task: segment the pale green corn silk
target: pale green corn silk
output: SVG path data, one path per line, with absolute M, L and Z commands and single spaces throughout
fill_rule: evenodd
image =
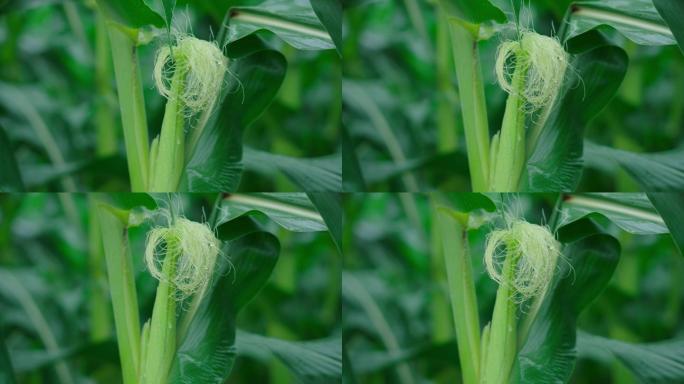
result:
M 507 284 L 515 290 L 514 300 L 521 302 L 544 293 L 558 266 L 558 260 L 562 259 L 561 246 L 547 227 L 529 223 L 519 219 L 515 219 L 508 223 L 508 228 L 489 232 L 486 242 L 484 259 L 487 271 L 491 278 L 500 284 Z M 502 267 L 507 257 L 512 257 L 516 259 L 514 276 L 512 281 L 502 281 Z
M 156 56 L 154 70 L 155 84 L 161 95 L 167 98 L 177 97 L 185 109 L 185 113 L 188 117 L 213 107 L 224 82 L 224 76 L 228 69 L 228 59 L 223 55 L 222 51 L 216 43 L 202 40 L 188 35 L 176 35 L 174 47 L 166 45 L 159 49 Z M 173 95 L 171 91 L 171 82 L 173 77 L 179 70 L 184 80 L 181 95 Z
M 565 73 L 568 66 L 569 57 L 557 39 L 535 33 L 531 31 L 526 31 L 521 33 L 519 40 L 503 42 L 498 48 L 495 69 L 498 81 L 502 89 L 508 93 L 520 95 L 525 102 L 524 111 L 531 113 L 553 102 L 562 85 Z M 517 67 L 526 72 L 524 89 L 514 89 L 512 82 L 513 72 Z
M 217 258 L 220 254 L 220 242 L 207 224 L 195 222 L 179 216 L 169 227 L 157 227 L 150 230 L 147 235 L 145 253 L 145 262 L 150 273 L 158 280 L 168 281 L 177 291 L 177 299 L 182 300 L 196 293 L 203 291 L 205 287 L 211 280 Z M 162 266 L 166 259 L 172 255 L 176 257 L 176 266 L 175 273 L 170 278 L 162 273 Z

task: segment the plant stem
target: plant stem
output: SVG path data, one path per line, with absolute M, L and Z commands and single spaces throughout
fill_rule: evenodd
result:
M 119 214 L 110 207 L 100 204 L 97 209 L 98 216 L 105 254 L 109 286 L 113 308 L 116 331 L 124 384 L 138 384 L 138 374 L 140 358 L 140 327 L 137 298 L 132 261 L 128 246 L 127 229 Z
M 184 119 L 182 103 L 180 101 L 180 96 L 183 92 L 185 75 L 182 71 L 176 71 L 172 78 L 170 94 L 167 102 L 158 144 L 156 156 L 152 161 L 154 165 L 149 191 L 156 192 L 174 192 L 178 189 L 178 185 L 183 172 L 185 140 L 184 135 Z
M 526 69 L 522 60 L 518 60 L 512 79 L 512 90 L 508 97 L 498 143 L 498 153 L 496 157 L 496 163 L 492 164 L 493 170 L 490 176 L 490 191 L 499 192 L 517 192 L 518 184 L 523 169 L 525 158 L 525 119 L 524 100 L 521 95 L 525 85 Z
M 109 23 L 108 28 L 112 51 L 113 61 L 122 121 L 132 192 L 145 192 L 148 181 L 149 143 L 146 114 L 140 69 L 138 61 L 136 43 L 137 30 L 123 30 L 124 27 Z
M 461 106 L 471 180 L 473 191 L 482 192 L 487 190 L 489 175 L 489 132 L 485 94 L 482 79 L 477 41 L 479 26 L 465 23 L 454 19 L 449 20 L 455 67 L 457 76 L 459 97 L 461 102 Z
M 502 270 L 502 279 L 498 289 L 489 334 L 489 343 L 487 350 L 486 362 L 482 372 L 482 383 L 487 384 L 509 383 L 509 376 L 517 351 L 517 333 L 515 293 L 512 284 L 519 255 L 509 253 L 506 257 Z
M 110 335 L 111 325 L 111 311 L 108 299 L 106 272 L 104 268 L 105 261 L 103 253 L 102 241 L 102 237 L 97 217 L 91 217 L 89 221 L 89 227 L 88 231 L 89 239 L 89 264 L 90 286 L 89 292 L 90 328 L 90 340 L 96 342 L 107 339 Z M 94 196 L 88 195 L 89 212 L 97 212 L 97 204 Z
M 105 18 L 101 10 L 96 9 L 96 25 L 95 56 L 96 60 L 95 65 L 95 75 L 97 91 L 96 114 L 96 146 L 98 155 L 105 156 L 111 155 L 115 153 L 117 149 L 115 118 L 112 107 L 115 98 L 114 91 L 110 83 L 112 75 L 112 68 L 111 50 L 107 33 L 107 27 Z
M 440 208 L 438 215 L 438 224 L 443 246 L 443 252 L 449 290 L 449 295 L 456 334 L 464 384 L 475 384 L 479 382 L 480 372 L 480 329 L 478 309 L 471 262 L 467 247 L 467 233 L 464 226 L 467 221 L 467 215 L 459 214 L 459 218 L 454 217 L 453 213 L 444 208 Z
M 446 15 L 442 12 L 438 12 L 436 24 L 437 33 L 436 42 L 436 68 L 437 88 L 439 91 L 436 114 L 438 133 L 438 150 L 442 153 L 446 153 L 454 151 L 457 147 L 458 142 L 457 127 L 454 108 L 457 101 L 456 92 L 452 85 L 451 78 L 453 67 L 449 41 L 449 23 Z
M 146 351 L 145 364 L 142 369 L 141 383 L 166 383 L 169 370 L 175 354 L 176 344 L 176 292 L 171 282 L 176 270 L 176 264 L 180 251 L 180 240 L 171 236 L 166 241 L 166 256 L 163 262 L 162 271 L 162 277 L 157 288 L 154 306 L 149 328 L 149 339 L 145 347 Z

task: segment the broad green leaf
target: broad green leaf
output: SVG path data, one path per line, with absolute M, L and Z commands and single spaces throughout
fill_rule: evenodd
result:
M 0 192 L 15 192 L 24 190 L 24 186 L 11 144 L 7 135 L 3 127 L 0 125 Z
M 576 338 L 576 323 L 579 315 L 605 288 L 614 272 L 618 262 L 620 251 L 620 246 L 617 240 L 609 235 L 599 234 L 586 237 L 564 246 L 563 253 L 569 265 L 565 265 L 547 295 L 535 319 L 518 355 L 517 363 L 514 369 L 514 377 L 521 383 L 531 384 L 564 383 L 568 381 L 573 370 L 576 358 L 575 342 Z
M 684 53 L 684 20 L 682 16 L 684 13 L 684 3 L 680 0 L 653 0 L 653 3 L 658 12 L 670 29 L 679 46 L 680 50 Z
M 325 339 L 308 341 L 290 341 L 273 338 L 238 330 L 236 341 L 238 355 L 256 358 L 263 361 L 267 361 L 274 356 L 284 363 L 296 377 L 299 383 L 311 383 L 336 382 L 342 375 L 342 340 L 338 336 Z
M 236 318 L 239 312 L 261 289 L 267 282 L 278 259 L 280 245 L 277 238 L 267 232 L 253 232 L 240 237 L 230 242 L 223 253 L 229 257 L 219 258 L 213 282 L 207 291 L 179 344 L 169 378 L 169 383 L 186 384 L 223 383 L 229 377 L 236 355 L 235 337 L 236 333 Z
M 588 0 L 573 3 L 570 8 L 563 23 L 564 28 L 560 35 L 566 41 L 601 26 L 608 26 L 614 28 L 626 37 L 638 44 L 647 45 L 668 45 L 675 44 L 675 39 L 669 27 L 665 23 L 654 6 L 652 0 Z
M 245 148 L 244 153 L 245 168 L 264 175 L 273 175 L 277 172 L 282 172 L 295 184 L 300 188 L 308 192 L 337 192 L 341 191 L 342 182 L 341 167 L 341 159 L 339 155 L 334 155 L 316 158 L 297 158 L 264 152 L 249 148 Z
M 310 0 L 311 6 L 320 21 L 323 25 L 333 41 L 338 52 L 341 54 L 342 40 L 342 5 L 340 0 Z
M 151 25 L 157 27 L 164 27 L 165 23 L 164 18 L 149 7 L 144 0 L 97 0 L 98 5 L 105 11 L 105 13 L 111 20 L 132 28 L 139 28 Z
M 457 212 L 468 213 L 478 209 L 484 209 L 485 211 L 492 212 L 496 211 L 496 205 L 489 196 L 479 193 L 468 193 L 464 194 L 456 194 L 450 201 Z
M 341 255 L 342 253 L 342 242 L 343 220 L 343 215 L 341 197 L 340 193 L 320 192 L 307 192 L 307 195 L 322 217 L 335 244 Z
M 12 384 L 16 383 L 13 366 L 10 358 L 9 353 L 5 344 L 5 339 L 4 334 L 2 331 L 2 327 L 0 327 L 0 383 Z
M 228 42 L 231 43 L 260 30 L 267 30 L 274 33 L 286 42 L 295 48 L 309 50 L 334 49 L 335 45 L 331 36 L 319 19 L 308 1 L 304 0 L 267 0 L 257 6 L 243 7 L 234 7 L 229 10 Z
M 263 112 L 270 104 L 275 96 L 284 78 L 286 67 L 285 58 L 279 52 L 271 50 L 261 50 L 239 59 L 234 60 L 230 68 L 232 73 L 229 77 L 229 87 L 214 121 L 209 123 L 205 128 L 195 150 L 186 167 L 181 186 L 184 191 L 220 191 L 229 192 L 237 189 L 242 171 L 242 134 Z
M 488 21 L 493 20 L 500 23 L 504 23 L 507 21 L 504 13 L 489 0 L 471 1 L 473 0 L 439 0 L 443 10 L 447 12 L 449 16 L 457 18 L 473 24 L 479 24 Z
M 670 232 L 662 218 L 645 194 L 623 193 L 595 193 L 589 194 L 567 195 L 562 205 L 557 228 L 561 228 L 586 217 L 595 218 L 605 217 L 622 229 L 630 233 L 639 234 L 662 234 Z
M 667 384 L 684 382 L 684 339 L 677 339 L 651 343 L 636 344 L 602 337 L 584 332 L 578 330 L 577 339 L 578 354 L 582 357 L 600 361 L 609 364 L 616 359 L 629 369 L 640 382 L 652 384 Z
M 669 229 L 675 243 L 681 255 L 684 255 L 684 193 L 648 193 L 647 195 L 649 200 L 651 201 Z
M 546 191 L 571 191 L 575 189 L 582 172 L 583 135 L 585 126 L 606 106 L 616 93 L 625 75 L 628 61 L 627 56 L 622 49 L 612 46 L 599 46 L 575 55 L 570 65 L 564 87 L 551 114 L 545 124 L 535 147 L 528 158 L 526 172 L 522 179 L 527 184 L 522 190 L 539 192 Z
M 217 222 L 220 225 L 250 212 L 257 211 L 264 213 L 272 220 L 284 228 L 296 232 L 324 231 L 328 230 L 323 219 L 305 193 L 256 193 L 254 194 L 228 194 L 222 202 Z
M 675 191 L 684 190 L 684 163 L 682 159 L 684 155 L 684 146 L 671 151 L 652 153 L 636 153 L 603 146 L 586 141 L 585 146 L 586 152 L 584 156 L 588 166 L 600 169 L 614 169 L 617 164 L 628 172 L 627 173 L 637 181 L 645 191 Z

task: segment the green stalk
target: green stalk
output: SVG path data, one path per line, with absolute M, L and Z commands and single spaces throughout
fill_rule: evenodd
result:
M 140 358 L 140 324 L 138 310 L 138 305 L 133 268 L 132 260 L 128 244 L 126 223 L 127 219 L 127 213 L 123 213 L 100 203 L 97 209 L 98 218 L 104 247 L 110 293 L 114 312 L 114 316 L 123 380 L 123 384 L 138 384 L 138 374 Z
M 148 180 L 149 144 L 147 122 L 140 70 L 137 54 L 137 30 L 126 30 L 121 26 L 110 23 L 108 27 L 112 50 L 112 54 L 122 121 L 132 192 L 142 192 L 146 191 Z
M 442 153 L 452 152 L 457 148 L 458 140 L 454 106 L 456 100 L 455 91 L 451 83 L 451 76 L 453 68 L 449 42 L 449 23 L 446 15 L 441 12 L 437 14 L 436 30 L 436 68 L 437 88 L 439 91 L 437 102 L 437 110 L 436 114 L 438 133 L 438 150 Z
M 98 221 L 96 217 L 92 217 L 89 221 L 89 268 L 90 282 L 89 299 L 90 339 L 95 342 L 105 340 L 110 336 L 111 324 L 111 311 L 108 300 L 108 293 L 106 289 L 107 283 L 106 272 L 104 267 L 105 263 L 102 244 L 102 237 Z M 97 205 L 94 196 L 88 196 L 89 212 L 97 212 Z
M 526 69 L 523 61 L 518 59 L 512 81 L 513 88 L 508 97 L 498 143 L 498 153 L 496 157 L 496 163 L 492 164 L 493 169 L 490 182 L 490 191 L 499 192 L 516 192 L 525 161 L 525 119 L 524 100 L 521 96 L 524 90 L 525 85 Z
M 115 98 L 113 89 L 110 82 L 112 75 L 112 61 L 105 17 L 99 9 L 96 10 L 95 71 L 95 75 L 98 99 L 96 106 L 96 146 L 98 155 L 107 156 L 115 153 L 117 149 L 115 118 L 112 107 L 112 102 Z
M 467 247 L 467 233 L 464 227 L 468 216 L 460 213 L 456 218 L 447 208 L 440 208 L 438 215 L 438 225 L 443 247 L 443 252 L 449 290 L 449 295 L 457 340 L 463 380 L 464 384 L 475 384 L 479 382 L 480 372 L 480 329 L 478 309 L 472 269 L 472 264 Z
M 457 76 L 459 97 L 461 102 L 461 106 L 471 180 L 473 191 L 482 192 L 487 190 L 489 175 L 489 132 L 486 102 L 481 72 L 477 39 L 477 35 L 479 31 L 479 25 L 467 24 L 453 19 L 449 21 L 452 42 L 455 67 Z
M 508 383 L 510 374 L 517 351 L 517 331 L 515 293 L 511 283 L 515 277 L 515 271 L 519 256 L 509 253 L 506 257 L 502 271 L 502 281 L 498 288 L 489 334 L 489 344 L 487 348 L 487 354 L 482 374 L 482 384 L 495 384 Z
M 184 122 L 183 107 L 180 101 L 180 96 L 183 92 L 185 75 L 182 71 L 176 71 L 173 76 L 171 84 L 171 92 L 168 99 L 162 124 L 158 145 L 154 150 L 156 156 L 152 161 L 155 167 L 152 174 L 151 182 L 149 188 L 151 192 L 174 192 L 178 189 L 178 185 L 183 172 L 185 140 L 184 135 Z
M 166 383 L 176 347 L 176 292 L 171 282 L 175 274 L 177 259 L 180 253 L 180 240 L 170 236 L 166 241 L 166 257 L 163 262 L 162 271 L 163 278 L 159 282 L 156 293 L 152 316 L 149 327 L 149 339 L 144 348 L 146 352 L 144 358 L 145 364 L 142 369 L 141 383 Z

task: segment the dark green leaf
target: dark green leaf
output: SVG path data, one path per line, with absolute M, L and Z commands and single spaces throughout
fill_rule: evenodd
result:
M 684 53 L 684 20 L 681 15 L 684 15 L 684 3 L 680 0 L 653 0 L 653 3 L 658 12 L 670 29 L 683 53 Z
M 609 363 L 616 358 L 634 374 L 642 383 L 659 384 L 679 383 L 684 382 L 684 339 L 670 340 L 661 342 L 637 344 L 602 337 L 579 331 L 577 335 L 578 352 L 580 356 Z
M 586 151 L 585 158 L 588 166 L 605 169 L 617 164 L 626 170 L 642 187 L 646 191 L 667 191 L 684 190 L 684 146 L 671 151 L 652 153 L 636 153 L 603 146 L 586 141 L 585 146 Z
M 651 0 L 587 0 L 573 3 L 563 24 L 564 28 L 561 32 L 561 37 L 566 41 L 601 26 L 608 26 L 614 28 L 628 38 L 636 43 L 646 45 L 670 45 L 675 43 L 672 33 L 658 13 Z
M 648 197 L 660 214 L 668 228 L 681 255 L 684 255 L 684 193 L 647 193 Z
M 19 169 L 15 158 L 13 149 L 5 131 L 1 125 L 0 127 L 0 192 L 15 192 L 24 190 L 24 187 Z
M 313 50 L 322 49 L 334 49 L 335 45 L 331 36 L 319 19 L 310 3 L 305 0 L 267 0 L 257 6 L 243 7 L 234 7 L 229 10 L 228 42 L 231 43 L 260 30 L 267 30 L 274 33 L 286 42 L 296 48 Z M 325 20 L 330 23 L 335 20 Z
M 507 21 L 505 14 L 499 8 L 495 6 L 488 0 L 473 1 L 471 0 L 440 0 L 440 4 L 443 8 L 450 16 L 472 23 L 477 24 L 492 20 L 502 23 Z
M 342 133 L 342 168 L 343 190 L 351 192 L 358 191 L 366 191 L 366 184 L 359 160 L 354 147 L 352 140 L 346 127 L 341 127 Z
M 613 97 L 618 89 L 626 72 L 628 58 L 623 50 L 613 46 L 599 46 L 575 56 L 571 64 L 572 70 L 568 70 L 568 78 L 554 109 L 541 132 L 538 142 L 528 159 L 526 173 L 522 180 L 528 184 L 524 189 L 531 191 L 571 191 L 575 189 L 582 172 L 583 134 L 586 124 L 596 116 Z
M 150 25 L 157 27 L 163 27 L 165 24 L 164 18 L 153 10 L 142 0 L 97 0 L 98 5 L 104 10 L 110 19 L 131 28 L 138 28 Z
M 328 230 L 323 219 L 307 196 L 303 193 L 257 193 L 253 194 L 230 194 L 223 200 L 217 221 L 217 226 L 251 212 L 258 211 L 263 213 L 282 227 L 291 231 L 299 232 L 324 231 Z
M 231 258 L 220 258 L 214 281 L 208 290 L 189 326 L 186 335 L 180 343 L 174 361 L 169 381 L 173 383 L 201 384 L 206 383 L 223 383 L 230 374 L 236 354 L 235 337 L 236 333 L 235 320 L 240 310 L 258 293 L 268 280 L 277 261 L 280 247 L 277 237 L 265 232 L 252 232 L 230 242 L 224 253 Z
M 267 361 L 274 356 L 284 363 L 297 378 L 297 383 L 327 383 L 334 382 L 342 376 L 342 351 L 341 338 L 334 337 L 325 339 L 301 342 L 297 341 L 289 341 L 267 337 L 238 330 L 236 343 L 238 355 L 249 356 L 260 360 Z
M 566 246 L 562 252 L 572 268 L 568 270 L 568 265 L 563 268 L 564 272 L 551 288 L 541 308 L 519 353 L 514 375 L 522 383 L 531 384 L 564 383 L 568 381 L 573 370 L 576 358 L 575 344 L 577 318 L 587 305 L 599 295 L 608 283 L 617 265 L 620 252 L 620 246 L 617 240 L 609 235 L 599 234 L 583 238 Z
M 307 195 L 322 217 L 326 224 L 334 242 L 339 252 L 342 253 L 342 241 L 343 219 L 341 195 L 337 193 L 323 192 L 307 192 Z
M 207 125 L 189 162 L 186 167 L 182 183 L 182 189 L 188 191 L 221 191 L 228 192 L 236 190 L 242 173 L 242 132 L 257 119 L 273 100 L 283 80 L 286 69 L 286 60 L 279 52 L 271 50 L 261 50 L 232 62 L 230 80 L 230 87 L 221 105 L 215 120 Z
M 313 9 L 318 18 L 329 34 L 333 41 L 338 52 L 341 54 L 342 38 L 342 6 L 340 0 L 310 0 Z
M 479 209 L 483 209 L 489 212 L 493 212 L 497 209 L 495 203 L 486 195 L 478 193 L 470 193 L 466 194 L 461 194 L 455 195 L 455 198 L 451 199 L 454 209 L 459 212 L 466 213 Z
M 339 155 L 335 155 L 318 158 L 296 158 L 264 152 L 249 148 L 245 148 L 244 155 L 245 168 L 266 175 L 273 175 L 278 171 L 282 172 L 298 186 L 303 190 L 310 192 L 324 192 L 328 191 L 337 192 L 341 190 L 342 181 L 341 168 L 341 160 Z
M 11 361 L 5 342 L 4 334 L 2 331 L 2 327 L 0 327 L 0 383 L 7 384 L 12 384 L 16 383 L 13 367 Z

